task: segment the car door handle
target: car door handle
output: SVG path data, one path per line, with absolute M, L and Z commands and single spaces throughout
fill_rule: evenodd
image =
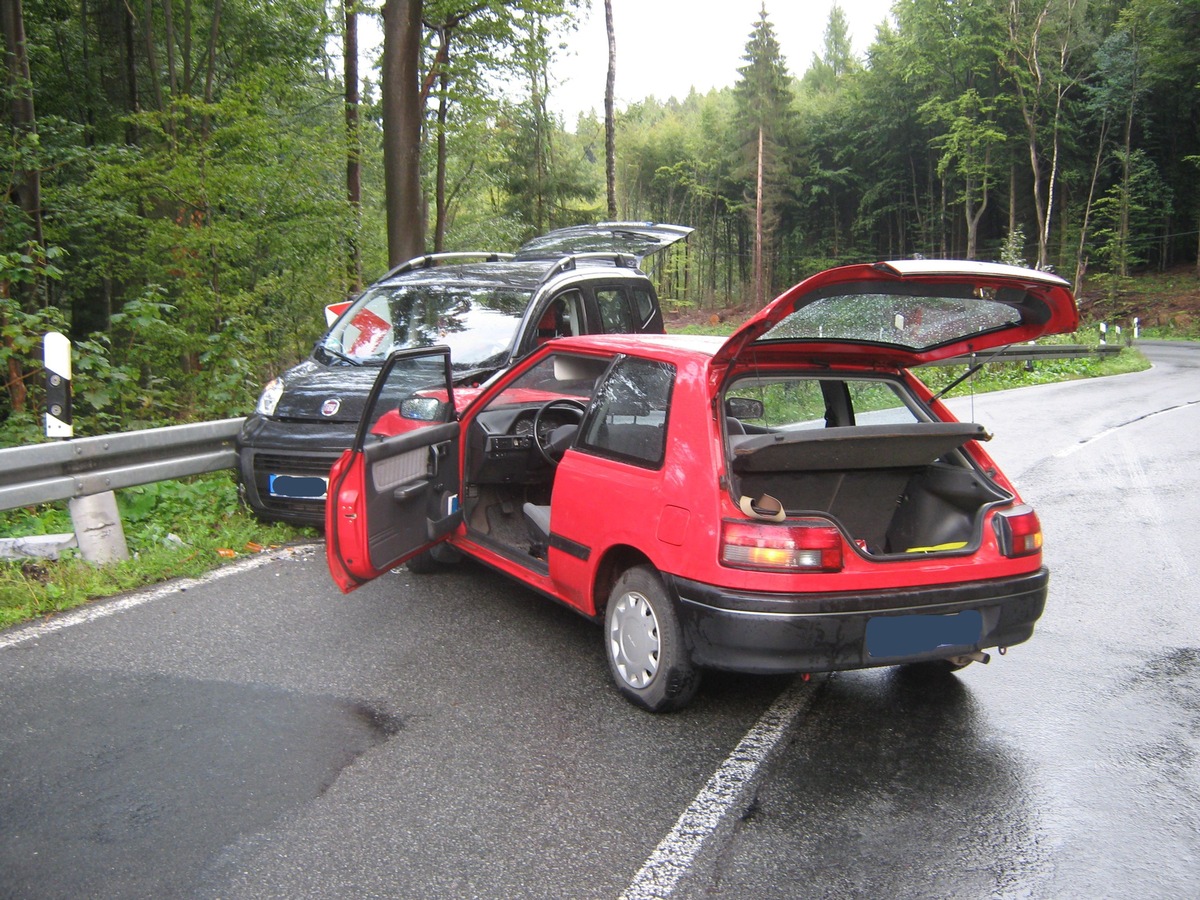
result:
M 426 492 L 429 486 L 429 480 L 423 480 L 403 485 L 395 489 L 393 493 L 393 497 L 396 502 L 401 503 L 406 502 Z

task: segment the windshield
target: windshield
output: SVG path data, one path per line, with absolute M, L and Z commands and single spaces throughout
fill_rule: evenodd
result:
M 453 369 L 457 371 L 495 369 L 505 364 L 515 341 L 520 320 L 531 299 L 529 291 L 436 284 L 379 285 L 369 289 L 334 324 L 319 346 L 328 356 L 356 364 L 380 364 L 393 349 L 447 345 L 450 349 Z
M 763 341 L 782 340 L 846 341 L 856 343 L 889 344 L 919 351 L 980 333 L 1013 326 L 1021 322 L 1021 310 L 998 299 L 992 291 L 986 296 L 937 296 L 930 293 L 857 293 L 829 296 L 809 302 L 780 321 L 759 339 Z

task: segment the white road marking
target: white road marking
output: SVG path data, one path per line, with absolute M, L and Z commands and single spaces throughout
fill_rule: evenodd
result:
M 67 628 L 93 621 L 154 601 L 163 597 L 220 580 L 228 576 L 248 571 L 277 560 L 284 554 L 293 555 L 314 549 L 317 545 L 298 545 L 279 551 L 263 553 L 221 567 L 198 578 L 176 580 L 157 587 L 134 593 L 117 600 L 80 607 L 69 612 L 23 626 L 19 626 L 5 633 L 0 633 L 0 651 L 26 643 Z
M 705 786 L 679 818 L 670 833 L 661 841 L 619 900 L 664 900 L 670 896 L 683 876 L 687 874 L 708 837 L 714 833 L 727 815 L 739 805 L 756 781 L 761 769 L 811 703 L 814 695 L 813 686 L 798 676 L 764 713 L 710 778 Z

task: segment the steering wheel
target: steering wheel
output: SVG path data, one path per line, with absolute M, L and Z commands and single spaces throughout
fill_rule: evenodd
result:
M 535 445 L 543 458 L 552 466 L 556 466 L 574 438 L 587 407 L 582 401 L 566 398 L 557 398 L 542 405 L 535 415 L 533 423 L 533 436 Z M 542 426 L 543 418 L 552 408 L 568 411 L 576 416 L 576 423 L 557 426 L 543 439 Z

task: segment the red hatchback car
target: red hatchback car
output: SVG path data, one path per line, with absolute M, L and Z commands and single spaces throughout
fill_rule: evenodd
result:
M 1048 596 L 1039 519 L 982 448 L 989 436 L 980 425 L 961 423 L 908 369 L 919 364 L 1075 329 L 1079 318 L 1068 283 L 1053 274 L 994 264 L 919 260 L 840 267 L 815 275 L 781 295 L 728 339 L 690 336 L 606 335 L 555 340 L 491 382 L 457 413 L 447 349 L 397 352 L 380 372 L 354 444 L 332 469 L 326 516 L 327 556 L 333 579 L 347 592 L 414 556 L 426 568 L 430 556 L 468 555 L 601 623 L 613 679 L 626 698 L 655 712 L 681 708 L 694 696 L 703 667 L 755 673 L 815 672 L 920 662 L 954 669 L 1030 637 Z

